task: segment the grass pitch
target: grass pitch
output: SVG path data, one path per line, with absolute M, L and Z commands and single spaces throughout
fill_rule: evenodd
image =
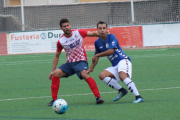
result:
M 0 119 L 5 120 L 38 120 L 42 119 L 74 120 L 180 120 L 179 110 L 180 112 L 180 74 L 180 48 L 160 48 L 158 49 L 124 50 L 127 55 L 131 57 L 133 65 L 132 78 L 141 95 L 145 100 L 145 102 L 138 104 L 133 104 L 134 97 L 132 93 L 129 93 L 119 101 L 113 102 L 113 98 L 117 95 L 117 91 L 107 86 L 98 78 L 98 74 L 104 69 L 112 65 L 106 57 L 99 58 L 100 60 L 94 71 L 91 75 L 95 80 L 99 88 L 102 98 L 106 101 L 101 105 L 96 105 L 94 97 L 87 83 L 83 80 L 79 80 L 77 76 L 74 75 L 68 78 L 62 78 L 60 82 L 60 89 L 58 94 L 58 98 L 64 98 L 68 103 L 69 107 L 66 113 L 62 115 L 57 114 L 47 105 L 51 100 L 51 92 L 50 90 L 51 82 L 48 78 L 48 76 L 51 71 L 54 54 L 39 54 L 17 55 L 0 56 Z M 65 53 L 62 53 L 60 58 L 59 65 L 65 63 L 66 59 Z M 88 60 L 90 65 L 94 52 L 87 52 Z M 120 81 L 119 82 L 124 88 L 128 88 Z

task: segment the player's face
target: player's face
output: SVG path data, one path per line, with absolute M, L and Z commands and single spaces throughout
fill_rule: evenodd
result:
M 106 24 L 99 24 L 98 27 L 98 32 L 100 35 L 100 37 L 106 37 L 108 33 L 108 30 Z
M 71 26 L 69 22 L 65 22 L 67 23 L 63 23 L 61 28 L 66 36 L 70 36 L 71 34 Z

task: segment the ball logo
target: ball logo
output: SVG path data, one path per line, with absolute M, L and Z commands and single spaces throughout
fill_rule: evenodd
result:
M 41 33 L 40 38 L 42 39 L 46 39 L 47 37 L 46 33 Z
M 106 48 L 109 48 L 109 44 L 107 42 L 106 44 Z

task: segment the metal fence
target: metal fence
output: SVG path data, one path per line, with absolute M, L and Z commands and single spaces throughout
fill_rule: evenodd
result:
M 99 1 L 99 2 L 94 1 L 90 0 L 85 0 L 82 2 L 79 0 L 61 0 L 64 1 L 68 1 L 63 3 L 59 3 L 55 0 L 46 3 L 38 2 L 29 2 L 33 0 L 24 0 L 23 9 L 22 8 L 21 5 L 11 5 L 5 0 L 0 0 L 0 32 L 19 31 L 23 30 L 22 24 L 24 24 L 24 30 L 27 31 L 40 30 L 59 29 L 59 20 L 63 18 L 68 18 L 73 28 L 92 27 L 96 27 L 97 22 L 101 20 L 107 22 L 109 26 L 135 25 L 165 23 L 169 23 L 180 22 L 180 0 L 124 0 L 126 1 L 120 0 L 112 0 L 104 2 Z M 22 15 L 22 9 L 24 13 Z

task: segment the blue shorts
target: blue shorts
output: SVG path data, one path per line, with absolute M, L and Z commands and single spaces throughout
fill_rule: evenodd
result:
M 67 63 L 61 65 L 60 67 L 57 67 L 69 75 L 64 77 L 68 77 L 74 75 L 76 73 L 79 78 L 82 79 L 83 79 L 81 75 L 81 73 L 83 70 L 87 70 L 88 69 L 88 65 L 87 61 L 79 61 L 75 62 Z

